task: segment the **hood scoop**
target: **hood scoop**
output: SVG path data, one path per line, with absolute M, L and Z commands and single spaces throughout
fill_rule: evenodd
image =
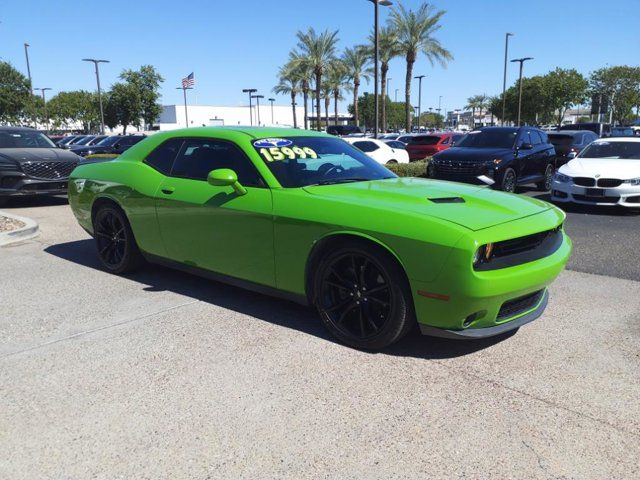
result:
M 441 197 L 439 198 L 428 198 L 431 202 L 441 204 L 463 203 L 465 203 L 465 202 L 464 198 L 460 197 Z

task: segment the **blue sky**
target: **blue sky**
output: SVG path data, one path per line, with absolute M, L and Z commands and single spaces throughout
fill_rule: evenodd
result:
M 83 57 L 105 58 L 112 61 L 101 68 L 101 81 L 106 88 L 113 83 L 122 69 L 151 64 L 157 67 L 165 79 L 162 89 L 162 104 L 181 103 L 180 79 L 193 71 L 196 79 L 196 88 L 189 97 L 191 103 L 241 106 L 246 100 L 241 88 L 252 87 L 270 97 L 278 69 L 295 43 L 295 31 L 312 26 L 318 30 L 339 28 L 340 48 L 365 41 L 373 23 L 373 5 L 365 0 L 254 0 L 232 1 L 222 0 L 171 2 L 165 0 L 122 2 L 91 1 L 0 0 L 0 57 L 26 73 L 23 43 L 30 42 L 30 57 L 34 87 L 53 87 L 52 95 L 61 90 L 96 89 L 92 65 L 80 61 Z M 464 0 L 450 1 L 431 1 L 438 8 L 447 10 L 437 37 L 454 55 L 455 59 L 446 69 L 430 66 L 423 57 L 417 63 L 414 73 L 428 75 L 423 82 L 423 110 L 437 106 L 439 95 L 443 96 L 442 107 L 448 109 L 464 106 L 466 97 L 479 93 L 495 94 L 501 90 L 505 31 L 515 32 L 511 40 L 510 57 L 527 56 L 536 57 L 525 66 L 525 75 L 544 73 L 558 66 L 575 68 L 585 74 L 604 65 L 640 65 L 640 0 L 620 0 L 608 3 L 592 0 Z M 392 62 L 390 95 L 399 87 L 398 98 L 403 97 L 405 69 L 403 59 Z M 517 75 L 516 66 L 510 64 L 508 82 L 514 81 Z M 404 0 L 405 6 L 416 8 L 420 3 L 416 0 Z M 382 20 L 386 20 L 388 8 L 381 8 Z M 417 87 L 415 83 L 413 104 L 417 104 Z M 286 98 L 279 97 L 278 104 L 286 104 Z M 362 88 L 371 91 L 372 85 Z

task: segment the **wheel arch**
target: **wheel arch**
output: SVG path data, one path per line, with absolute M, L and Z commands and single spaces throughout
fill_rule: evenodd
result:
M 314 300 L 313 281 L 313 274 L 320 260 L 325 252 L 332 248 L 336 248 L 344 243 L 355 242 L 372 246 L 390 255 L 398 264 L 404 275 L 407 285 L 410 285 L 404 264 L 394 250 L 382 241 L 370 235 L 361 232 L 353 231 L 335 231 L 327 234 L 317 239 L 308 255 L 305 267 L 305 292 L 308 302 L 312 305 Z

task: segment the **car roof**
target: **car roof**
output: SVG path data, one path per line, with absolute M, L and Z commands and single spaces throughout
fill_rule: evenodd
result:
M 4 126 L 0 126 L 0 131 L 11 132 L 21 132 L 25 131 L 34 132 L 39 132 L 36 129 L 28 127 L 24 127 Z
M 535 127 L 506 127 L 491 126 L 487 127 L 482 127 L 477 130 L 479 130 L 483 131 L 484 130 L 492 130 L 501 131 L 512 132 L 516 132 L 520 130 L 520 128 L 525 128 L 538 129 Z
M 588 130 L 563 130 L 561 131 L 550 131 L 546 133 L 549 135 L 566 135 L 587 134 L 592 133 L 592 134 L 597 136 L 594 131 Z
M 223 132 L 232 134 L 245 135 L 254 138 L 274 138 L 304 136 L 315 136 L 319 137 L 336 138 L 325 132 L 320 132 L 312 130 L 308 130 L 291 128 L 265 127 L 224 126 L 219 127 L 204 127 L 186 128 L 161 132 L 154 135 L 154 137 L 167 138 L 171 138 L 179 136 L 189 136 L 195 134 L 198 136 L 203 136 L 210 135 L 214 136 L 218 133 Z
M 594 143 L 601 143 L 622 142 L 627 142 L 640 143 L 640 137 L 634 137 L 630 136 L 628 137 L 612 137 L 600 138 L 594 141 Z

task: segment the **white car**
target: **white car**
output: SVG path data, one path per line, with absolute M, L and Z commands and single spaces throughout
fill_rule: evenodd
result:
M 409 154 L 404 150 L 392 148 L 382 141 L 371 138 L 353 138 L 345 137 L 344 140 L 353 145 L 381 164 L 405 163 L 409 163 Z
M 598 139 L 584 149 L 574 158 L 560 168 L 553 178 L 552 187 L 552 200 L 558 202 L 570 202 L 593 205 L 617 205 L 627 207 L 640 208 L 640 138 L 630 137 Z

